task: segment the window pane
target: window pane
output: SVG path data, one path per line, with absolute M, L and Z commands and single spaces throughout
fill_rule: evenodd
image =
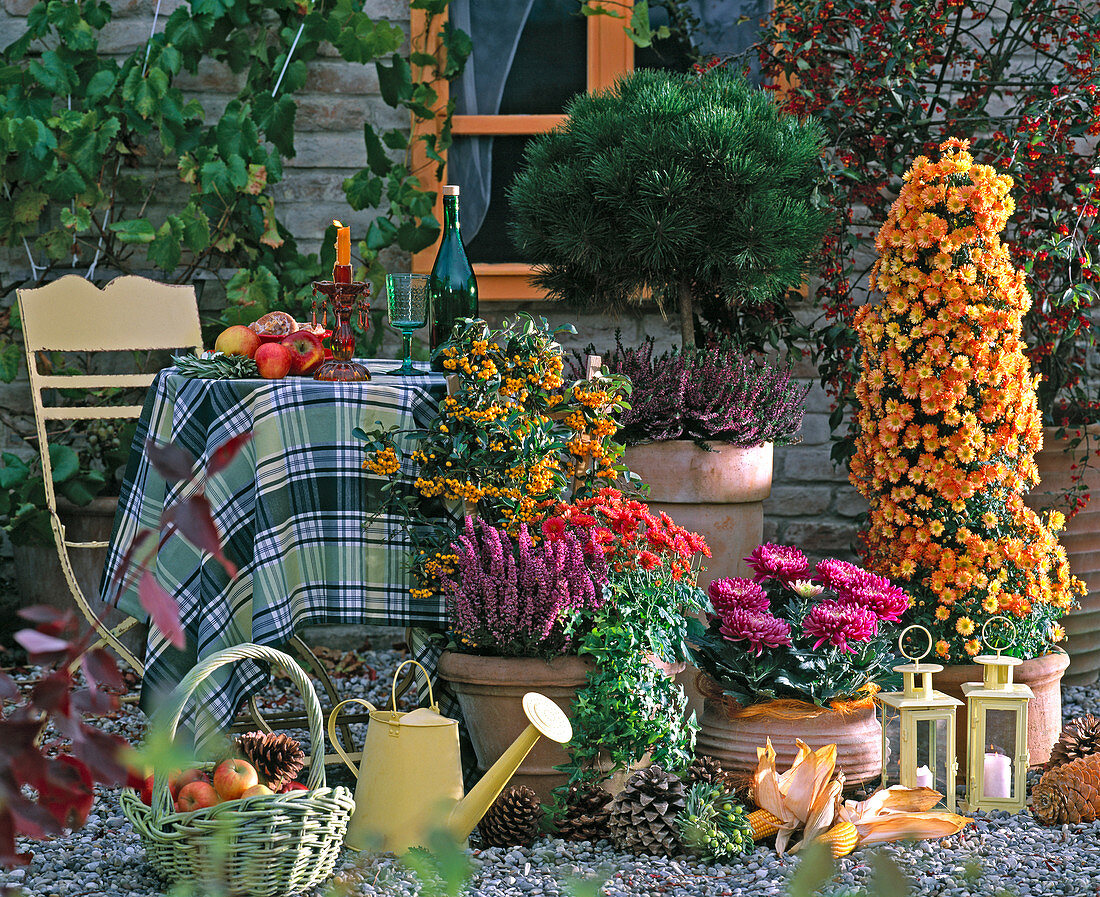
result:
M 549 114 L 562 112 L 567 102 L 576 94 L 587 90 L 587 20 L 577 13 L 580 5 L 574 0 L 534 0 L 527 22 L 521 34 L 514 61 L 504 88 L 500 108 L 500 114 Z
M 522 261 L 506 231 L 510 215 L 507 197 L 507 190 L 522 162 L 524 149 L 531 138 L 525 136 L 492 138 L 490 173 L 491 177 L 488 204 L 480 227 L 475 234 L 467 231 L 465 214 L 463 217 L 463 238 L 470 262 L 511 262 Z M 477 138 L 456 137 L 451 152 L 471 149 Z

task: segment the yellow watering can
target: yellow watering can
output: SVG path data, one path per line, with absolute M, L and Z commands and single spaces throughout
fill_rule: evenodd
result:
M 348 699 L 335 706 L 328 720 L 328 733 L 334 747 L 357 778 L 354 809 L 344 842 L 353 849 L 382 850 L 401 853 L 412 847 L 426 845 L 433 831 L 448 831 L 460 842 L 467 838 L 535 744 L 540 734 L 562 744 L 573 736 L 569 719 L 551 699 L 533 692 L 524 695 L 523 708 L 531 723 L 464 798 L 457 721 L 441 715 L 428 679 L 430 706 L 403 713 L 396 710 L 396 684 L 402 668 L 415 663 L 427 677 L 427 672 L 418 662 L 409 660 L 400 665 L 394 676 L 391 710 L 381 711 L 363 699 Z M 370 709 L 368 730 L 358 773 L 336 735 L 336 722 L 340 709 L 354 702 Z

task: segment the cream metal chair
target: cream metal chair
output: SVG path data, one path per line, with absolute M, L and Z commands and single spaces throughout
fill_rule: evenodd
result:
M 67 539 L 64 525 L 59 518 L 49 456 L 48 420 L 113 420 L 139 417 L 143 406 L 45 406 L 42 391 L 48 389 L 148 388 L 156 373 L 75 375 L 44 374 L 39 371 L 38 352 L 67 353 L 202 350 L 201 329 L 195 292 L 192 286 L 163 284 L 137 276 L 120 276 L 101 289 L 80 277 L 71 274 L 40 288 L 17 290 L 48 510 L 61 564 L 75 603 L 100 637 L 91 647 L 109 646 L 141 676 L 145 666 L 119 638 L 140 621 L 131 617 L 113 628 L 107 628 L 96 613 L 75 575 L 69 550 L 104 548 L 108 543 L 100 541 L 78 542 Z M 333 707 L 340 700 L 334 684 L 322 663 L 303 640 L 293 635 L 288 644 L 321 683 Z M 255 697 L 248 700 L 249 721 L 235 724 L 230 731 L 246 731 L 252 728 L 271 731 L 270 723 L 289 727 L 306 719 L 301 713 L 261 715 Z M 346 724 L 361 721 L 353 714 L 340 721 L 347 744 L 352 740 Z
M 109 646 L 141 675 L 144 665 L 119 638 L 139 621 L 131 618 L 110 629 L 102 624 L 76 577 L 69 551 L 106 548 L 107 542 L 78 542 L 69 540 L 58 514 L 50 461 L 47 422 L 134 419 L 140 415 L 141 405 L 107 406 L 101 405 L 45 406 L 43 389 L 92 390 L 107 388 L 146 388 L 154 381 L 155 373 L 68 375 L 43 374 L 39 369 L 39 352 L 79 353 L 203 349 L 196 296 L 192 286 L 163 284 L 137 276 L 120 276 L 101 289 L 80 277 L 71 274 L 40 288 L 17 290 L 47 504 L 59 558 L 75 604 L 100 636 L 96 644 Z

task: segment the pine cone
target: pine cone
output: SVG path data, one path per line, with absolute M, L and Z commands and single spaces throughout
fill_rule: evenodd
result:
M 596 841 L 610 837 L 610 804 L 612 797 L 608 791 L 599 785 L 571 785 L 567 793 L 565 815 L 559 822 L 557 828 L 558 835 L 565 840 L 578 841 Z
M 501 793 L 478 824 L 479 833 L 488 845 L 497 847 L 530 846 L 536 838 L 540 829 L 543 814 L 539 799 L 532 789 L 525 785 L 509 786 Z
M 1044 773 L 1040 781 L 1032 790 L 1032 813 L 1039 822 L 1049 825 L 1067 823 L 1091 822 L 1100 817 L 1100 753 L 1073 760 Z
M 256 768 L 260 781 L 268 785 L 272 790 L 277 792 L 288 782 L 295 779 L 305 764 L 307 759 L 299 743 L 287 735 L 259 732 L 244 733 L 236 738 L 237 747 L 243 756 Z
M 1075 718 L 1064 726 L 1056 744 L 1052 748 L 1051 754 L 1045 768 L 1048 771 L 1077 759 L 1100 752 L 1100 719 L 1091 715 Z
M 660 766 L 654 765 L 632 774 L 623 791 L 612 800 L 610 822 L 612 838 L 620 848 L 637 854 L 672 855 L 677 851 L 679 842 L 676 818 L 685 807 L 685 793 L 683 783 L 680 778 L 664 771 Z
M 719 761 L 715 758 L 704 755 L 695 758 L 689 767 L 684 777 L 687 788 L 699 783 L 711 785 L 724 784 L 726 775 Z

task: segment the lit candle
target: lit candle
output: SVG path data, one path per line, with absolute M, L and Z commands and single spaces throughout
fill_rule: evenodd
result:
M 350 226 L 345 226 L 340 222 L 334 219 L 333 223 L 337 229 L 336 252 L 336 265 L 350 265 Z
M 928 766 L 920 766 L 916 772 L 916 783 L 917 787 L 934 788 L 933 775 Z
M 985 797 L 994 798 L 1010 798 L 1011 768 L 1011 762 L 1009 756 L 999 753 L 984 753 L 983 782 L 983 793 Z

